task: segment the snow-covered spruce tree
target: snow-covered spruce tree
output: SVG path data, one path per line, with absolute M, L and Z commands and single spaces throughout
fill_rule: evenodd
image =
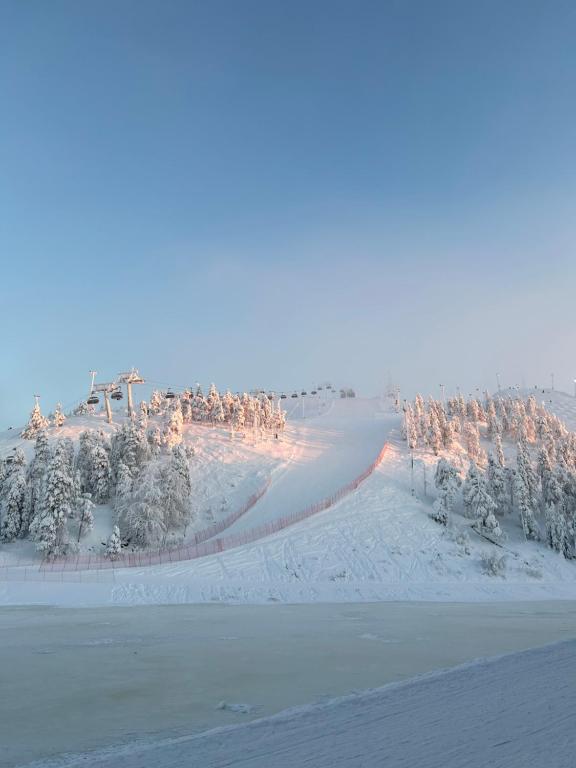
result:
M 486 475 L 486 479 L 489 492 L 496 505 L 496 512 L 501 515 L 505 513 L 508 507 L 508 503 L 507 480 L 505 470 L 494 458 L 491 453 L 489 454 Z
M 416 422 L 415 413 L 410 404 L 407 404 L 405 412 L 406 438 L 408 446 L 412 451 L 417 447 L 418 437 L 418 426 Z
M 79 542 L 81 538 L 86 536 L 93 528 L 94 522 L 93 512 L 94 508 L 94 504 L 89 493 L 85 493 L 78 498 L 76 504 L 75 517 L 78 527 L 77 541 Z
M 155 426 L 148 430 L 147 437 L 148 443 L 150 448 L 150 452 L 153 457 L 157 456 L 160 451 L 162 443 L 162 435 L 158 426 Z
M 98 504 L 104 503 L 109 499 L 111 483 L 111 471 L 110 448 L 109 442 L 103 433 L 91 430 L 81 433 L 79 440 L 79 449 L 76 464 L 80 477 L 80 485 L 82 492 L 91 494 L 93 501 Z
M 476 399 L 472 398 L 468 401 L 466 410 L 468 420 L 475 424 L 480 420 L 479 405 Z
M 467 516 L 471 518 L 475 518 L 475 508 L 477 501 L 479 491 L 480 483 L 479 477 L 480 475 L 478 468 L 475 462 L 471 460 L 469 467 L 462 489 L 463 497 L 464 510 Z
M 475 520 L 474 527 L 483 534 L 495 537 L 501 536 L 501 530 L 498 522 L 494 514 L 496 510 L 496 504 L 489 493 L 484 475 L 479 471 L 475 463 L 471 462 L 464 486 L 463 491 L 464 506 L 469 516 Z
M 466 448 L 469 459 L 474 462 L 481 460 L 482 456 L 479 439 L 479 432 L 476 424 L 470 421 L 465 421 L 463 435 Z
M 179 405 L 171 409 L 168 414 L 168 418 L 163 431 L 162 438 L 162 442 L 165 447 L 170 449 L 182 442 L 183 430 L 183 426 L 182 413 Z
M 186 527 L 190 519 L 191 509 L 191 482 L 188 461 L 184 448 L 180 444 L 172 449 L 169 462 L 162 474 L 164 520 L 167 531 Z
M 21 450 L 17 449 L 13 454 L 12 461 L 8 466 L 2 487 L 2 492 L 0 500 L 0 519 L 1 527 L 0 531 L 2 540 L 7 541 L 12 541 L 21 534 L 24 514 L 26 484 L 25 457 Z
M 546 493 L 544 498 L 545 508 L 545 515 L 546 537 L 547 542 L 551 548 L 567 556 L 570 550 L 568 525 L 564 510 L 564 503 L 565 501 L 559 473 L 553 472 L 546 483 Z
M 537 456 L 537 474 L 540 480 L 542 504 L 542 508 L 545 508 L 549 499 L 548 490 L 548 486 L 551 480 L 553 472 L 551 462 L 548 454 L 545 448 L 541 446 Z
M 47 468 L 50 458 L 50 451 L 46 432 L 43 430 L 38 433 L 36 440 L 34 456 L 28 468 L 26 482 L 26 486 L 22 524 L 20 535 L 23 537 L 27 536 L 31 523 L 35 516 L 39 513 L 44 491 L 44 485 Z
M 438 419 L 435 413 L 431 413 L 430 416 L 428 432 L 428 443 L 435 456 L 438 455 L 442 446 L 442 434 L 438 423 Z
M 157 390 L 154 390 L 152 393 L 149 404 L 149 415 L 158 415 L 162 412 L 164 403 L 161 393 Z
M 44 486 L 44 494 L 39 515 L 34 519 L 31 530 L 39 551 L 47 558 L 55 557 L 67 554 L 71 547 L 67 529 L 67 521 L 71 513 L 74 502 L 73 494 L 74 490 L 74 484 L 69 462 L 67 447 L 64 441 L 58 441 L 53 451 L 47 468 L 46 479 Z
M 26 439 L 35 439 L 39 431 L 46 429 L 49 424 L 48 420 L 41 413 L 40 407 L 37 401 L 31 413 L 28 423 L 20 435 Z
M 537 504 L 537 481 L 526 442 L 519 441 L 517 444 L 517 472 L 522 478 L 528 494 L 528 501 L 531 509 L 535 509 Z
M 184 424 L 191 423 L 192 419 L 192 395 L 186 392 L 181 396 L 181 408 L 182 416 Z
M 234 430 L 239 431 L 243 429 L 245 424 L 245 417 L 244 408 L 239 398 L 238 398 L 233 401 L 232 408 L 231 423 Z
M 286 424 L 286 413 L 281 407 L 280 403 L 278 403 L 277 408 L 273 413 L 273 422 L 272 427 L 275 431 L 277 433 L 283 432 L 285 428 Z
M 126 422 L 117 430 L 112 439 L 111 446 L 111 456 L 112 478 L 114 484 L 116 481 L 116 470 L 121 462 L 125 464 L 130 470 L 133 476 L 135 476 L 148 459 L 150 454 L 150 446 L 147 439 L 146 433 L 141 429 L 139 425 L 130 422 Z
M 121 460 L 116 469 L 116 482 L 114 502 L 114 510 L 119 526 L 124 529 L 126 526 L 126 517 L 130 504 L 133 487 L 133 478 L 129 468 Z
M 434 480 L 436 488 L 438 492 L 438 498 L 435 500 L 431 517 L 438 522 L 444 525 L 448 523 L 449 515 L 453 510 L 456 498 L 461 482 L 459 475 L 455 467 L 442 457 L 438 462 L 436 467 Z
M 139 408 L 139 413 L 137 421 L 137 425 L 138 429 L 145 433 L 148 428 L 149 420 L 148 410 L 148 406 L 145 401 L 141 401 Z
M 53 416 L 52 421 L 54 426 L 58 428 L 62 426 L 67 419 L 62 411 L 62 405 L 59 403 L 57 403 Z
M 502 444 L 502 440 L 500 434 L 496 434 L 494 437 L 494 443 L 497 463 L 501 468 L 505 468 L 506 464 L 505 463 L 505 459 Z
M 232 416 L 235 398 L 229 390 L 227 390 L 221 399 L 225 418 L 224 417 L 225 422 L 230 423 L 232 419 Z
M 132 545 L 144 548 L 152 546 L 160 546 L 166 532 L 166 526 L 164 520 L 162 482 L 159 462 L 149 462 L 134 481 L 133 490 L 127 512 L 125 516 L 126 535 Z
M 86 401 L 82 401 L 73 409 L 73 415 L 78 416 L 88 415 L 92 412 Z
M 94 446 L 92 457 L 91 493 L 96 504 L 102 504 L 109 500 L 110 494 L 111 473 L 110 460 L 107 452 L 102 444 L 99 443 Z
M 536 540 L 540 539 L 540 534 L 539 527 L 536 521 L 534 512 L 533 501 L 526 483 L 525 478 L 521 472 L 517 471 L 514 476 L 514 494 L 515 504 L 519 515 L 522 528 L 526 538 Z
M 121 542 L 119 526 L 115 525 L 111 534 L 107 541 L 106 552 L 106 556 L 111 560 L 117 560 L 121 553 Z
M 219 397 L 214 400 L 211 410 L 211 419 L 213 424 L 218 425 L 222 424 L 225 420 L 225 413 L 222 401 Z

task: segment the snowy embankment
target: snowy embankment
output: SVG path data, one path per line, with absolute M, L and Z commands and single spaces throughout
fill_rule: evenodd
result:
M 475 662 L 357 695 L 349 696 L 322 704 L 300 707 L 245 725 L 217 729 L 202 734 L 165 740 L 143 746 L 128 746 L 93 754 L 42 762 L 42 766 L 109 768 L 120 764 L 125 768 L 144 768 L 161 765 L 165 768 L 181 768 L 192 765 L 214 768 L 241 764 L 247 768 L 292 768 L 296 766 L 326 767 L 347 766 L 410 768 L 486 768 L 565 768 L 573 764 L 576 747 L 576 691 L 574 675 L 576 640 L 526 652 Z

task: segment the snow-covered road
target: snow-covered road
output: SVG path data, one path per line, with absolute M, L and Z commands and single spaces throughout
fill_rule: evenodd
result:
M 297 512 L 325 498 L 355 478 L 368 467 L 378 454 L 391 430 L 400 424 L 400 416 L 384 411 L 380 399 L 335 399 L 327 413 L 294 424 L 292 435 L 297 444 L 294 457 L 274 479 L 270 488 L 258 504 L 227 530 L 227 534 L 240 532 L 282 516 Z
M 158 606 L 90 609 L 8 608 L 0 611 L 0 765 L 13 766 L 67 751 L 76 752 L 196 733 L 219 726 L 243 723 L 298 705 L 322 701 L 485 656 L 526 649 L 552 641 L 576 637 L 576 603 L 462 604 L 412 604 L 220 606 Z M 167 751 L 166 759 L 156 751 L 152 753 L 155 765 L 220 765 L 210 743 L 205 762 Z M 116 756 L 102 765 L 148 766 L 133 756 L 128 764 Z M 482 733 L 482 723 L 471 712 L 472 727 Z M 233 765 L 232 741 L 222 755 Z M 450 707 L 443 720 L 448 727 L 455 716 Z M 301 755 L 294 755 L 293 765 L 306 764 Z M 309 733 L 305 727 L 302 735 L 310 748 Z M 241 732 L 238 755 L 246 746 Z

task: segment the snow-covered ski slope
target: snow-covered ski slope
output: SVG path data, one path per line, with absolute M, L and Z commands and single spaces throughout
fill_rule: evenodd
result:
M 355 478 L 374 460 L 393 428 L 400 424 L 400 416 L 384 411 L 381 401 L 377 399 L 340 399 L 333 401 L 328 412 L 296 424 L 291 435 L 296 444 L 295 456 L 274 479 L 268 491 L 254 508 L 228 529 L 226 533 L 236 533 L 301 510 L 329 496 Z
M 297 766 L 316 768 L 347 768 L 351 766 L 405 768 L 566 768 L 573 766 L 576 749 L 576 693 L 574 665 L 576 641 L 572 641 L 489 660 L 482 660 L 369 692 L 297 708 L 244 725 L 222 728 L 191 736 L 163 740 L 154 744 L 114 748 L 97 753 L 42 762 L 36 766 L 67 768 L 79 766 L 91 768 L 146 768 L 160 765 L 164 768 L 242 766 L 246 768 L 293 768 Z
M 335 401 L 326 415 L 292 422 L 282 447 L 283 457 L 276 466 L 269 494 L 240 523 L 248 529 L 275 514 L 293 511 L 335 489 L 369 462 L 385 439 L 391 446 L 382 464 L 354 493 L 324 512 L 259 541 L 204 558 L 145 568 L 116 568 L 114 572 L 46 573 L 13 569 L 0 575 L 0 601 L 4 603 L 115 604 L 139 604 L 205 602 L 286 602 L 420 600 L 456 601 L 566 599 L 576 599 L 576 563 L 563 558 L 543 544 L 524 540 L 517 520 L 511 516 L 501 522 L 507 536 L 503 550 L 484 540 L 471 529 L 471 521 L 456 515 L 447 530 L 428 517 L 434 497 L 432 478 L 436 460 L 431 452 L 417 453 L 412 487 L 409 453 L 399 436 L 399 417 L 384 408 L 380 400 Z M 576 400 L 565 393 L 543 392 L 540 398 L 570 426 L 576 426 Z M 484 561 L 496 552 L 506 557 L 506 567 L 501 576 L 489 575 Z

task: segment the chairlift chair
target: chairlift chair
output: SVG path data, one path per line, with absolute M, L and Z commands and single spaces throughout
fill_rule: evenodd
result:
M 165 395 L 165 399 L 170 400 L 174 399 L 175 398 L 175 394 L 169 389 L 166 393 Z
M 112 392 L 111 397 L 114 400 L 121 400 L 123 399 L 123 395 L 121 391 L 119 390 L 114 390 L 116 391 Z
M 86 401 L 88 405 L 95 405 L 99 403 L 99 399 L 95 394 L 91 394 Z

